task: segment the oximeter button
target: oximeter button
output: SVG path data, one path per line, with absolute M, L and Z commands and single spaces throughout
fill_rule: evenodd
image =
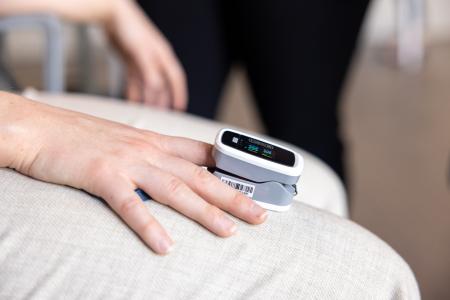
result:
M 284 186 L 286 189 L 287 190 L 293 195 L 295 195 L 293 196 L 297 195 L 297 190 L 296 185 L 284 185 Z

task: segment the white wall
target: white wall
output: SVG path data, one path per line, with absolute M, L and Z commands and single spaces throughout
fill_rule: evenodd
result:
M 365 30 L 363 36 L 363 41 L 369 45 L 384 43 L 393 39 L 395 32 L 395 9 L 396 5 L 399 0 L 372 0 L 371 8 L 366 23 Z M 434 42 L 450 38 L 450 0 L 423 0 L 426 12 L 426 34 L 428 43 L 434 43 Z

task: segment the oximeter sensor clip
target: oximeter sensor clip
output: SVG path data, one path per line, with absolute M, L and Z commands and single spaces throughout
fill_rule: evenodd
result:
M 214 147 L 213 154 L 216 164 L 215 168 L 209 170 L 223 182 L 236 189 L 255 201 L 264 208 L 275 211 L 285 211 L 289 209 L 294 197 L 297 193 L 297 183 L 302 173 L 304 164 L 302 156 L 294 151 L 285 147 L 252 135 L 231 129 L 222 129 L 217 135 Z

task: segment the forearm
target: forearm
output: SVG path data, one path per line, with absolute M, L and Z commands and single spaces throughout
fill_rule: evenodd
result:
M 77 22 L 98 23 L 108 22 L 112 15 L 116 5 L 121 5 L 120 2 L 130 2 L 133 0 L 49 0 L 2 0 L 0 3 L 0 16 L 5 16 L 36 13 L 51 13 L 66 19 Z

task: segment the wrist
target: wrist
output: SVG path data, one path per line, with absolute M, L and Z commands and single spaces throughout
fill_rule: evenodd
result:
M 106 29 L 109 33 L 116 34 L 121 29 L 117 27 L 119 27 L 122 21 L 124 15 L 126 16 L 130 14 L 130 11 L 134 10 L 136 5 L 133 0 L 111 0 L 109 7 L 109 10 L 104 20 L 104 24 Z M 126 21 L 128 20 L 123 20 Z
M 152 28 L 149 23 L 149 20 L 145 14 L 134 0 L 112 0 L 111 9 L 108 19 L 104 26 L 112 41 L 115 44 L 125 57 L 132 58 L 139 54 L 141 47 L 136 46 L 136 41 L 145 41 L 152 33 Z
M 15 169 L 25 174 L 35 155 L 38 144 L 33 142 L 34 130 L 29 125 L 29 120 L 33 113 L 34 109 L 32 106 L 31 102 L 19 96 L 10 93 L 0 92 L 0 167 L 7 167 Z

